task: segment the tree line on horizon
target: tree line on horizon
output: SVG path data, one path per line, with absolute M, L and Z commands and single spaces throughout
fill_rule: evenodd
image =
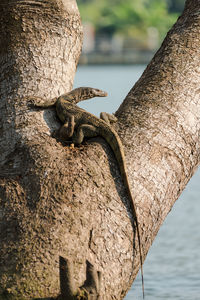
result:
M 182 11 L 184 6 L 185 0 L 113 0 L 107 1 L 105 0 L 77 0 L 83 23 L 91 23 L 94 27 L 96 35 L 105 35 L 111 37 L 115 35 L 142 40 L 140 41 L 147 39 L 148 31 L 149 28 L 157 29 L 159 42 L 161 42 L 170 28 Z

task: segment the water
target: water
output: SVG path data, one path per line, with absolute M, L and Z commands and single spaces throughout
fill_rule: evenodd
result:
M 144 66 L 136 66 L 132 67 L 128 66 L 79 66 L 78 70 L 76 75 L 74 87 L 87 86 L 98 88 L 104 90 L 108 92 L 108 97 L 104 98 L 96 98 L 82 102 L 81 102 L 80 106 L 97 115 L 101 112 L 104 111 L 111 113 L 116 111 L 118 107 L 129 91 L 133 85 L 133 83 L 137 80 L 144 70 Z
M 200 300 L 200 294 L 200 216 L 200 203 L 199 199 L 200 193 L 199 189 L 200 175 L 200 169 L 192 178 L 179 199 L 166 219 L 157 236 L 147 256 L 144 266 L 145 290 L 145 300 L 165 299 L 172 300 Z M 109 94 L 108 98 L 96 98 L 85 102 L 80 106 L 97 115 L 102 111 L 115 112 L 118 107 L 128 92 L 144 70 L 145 66 L 81 66 L 78 69 L 75 81 L 75 87 L 82 86 L 90 86 L 100 88 L 107 91 Z M 141 277 L 139 273 L 125 300 L 142 300 Z

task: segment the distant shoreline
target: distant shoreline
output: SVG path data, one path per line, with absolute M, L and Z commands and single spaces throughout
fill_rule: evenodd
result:
M 81 56 L 79 62 L 80 65 L 107 64 L 147 64 L 152 58 L 155 52 L 146 50 L 132 50 L 134 51 L 130 51 L 122 53 L 111 53 L 113 52 L 105 53 L 100 53 L 94 52 L 86 54 L 86 53 L 81 54 Z

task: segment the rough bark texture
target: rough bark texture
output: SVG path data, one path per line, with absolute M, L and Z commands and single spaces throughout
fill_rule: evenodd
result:
M 0 245 L 0 299 L 25 299 L 55 297 L 59 294 L 59 255 L 73 262 L 75 284 L 80 286 L 85 282 L 86 259 L 102 274 L 101 291 L 102 299 L 122 299 L 130 286 L 139 269 L 139 257 L 136 238 L 136 251 L 133 251 L 134 232 L 131 218 L 132 214 L 115 159 L 108 145 L 101 139 L 94 139 L 79 147 L 73 149 L 49 135 L 59 124 L 52 109 L 41 111 L 30 109 L 23 97 L 29 95 L 52 97 L 71 89 L 76 63 L 80 52 L 81 36 L 79 16 L 74 2 L 68 1 L 9 1 L 4 0 L 3 4 L 9 2 L 9 6 L 0 6 L 1 35 L 0 60 L 1 73 L 0 78 L 1 95 L 0 110 Z M 164 219 L 195 170 L 199 162 L 200 95 L 199 78 L 200 1 L 188 0 L 183 15 L 169 33 L 161 47 L 139 81 L 131 91 L 117 112 L 119 121 L 116 127 L 124 144 L 130 180 L 135 197 L 142 242 L 144 259 Z
M 187 1 L 183 14 L 168 34 L 162 45 L 140 79 L 132 89 L 118 111 L 119 125 L 120 134 L 126 148 L 127 160 L 130 165 L 130 171 L 136 193 L 136 199 L 138 203 L 139 217 L 145 243 L 151 244 L 161 224 L 198 166 L 199 162 L 199 143 L 200 115 L 199 62 L 200 52 L 199 48 L 200 18 L 200 1 Z M 149 225 L 151 229 L 151 234 L 149 234 Z

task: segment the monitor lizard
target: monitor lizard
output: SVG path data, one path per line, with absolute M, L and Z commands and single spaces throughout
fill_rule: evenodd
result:
M 63 124 L 59 131 L 60 138 L 67 140 L 71 138 L 74 144 L 82 144 L 84 137 L 93 138 L 91 137 L 102 136 L 110 146 L 113 151 L 119 166 L 120 171 L 131 203 L 137 233 L 140 259 L 142 281 L 143 299 L 144 297 L 144 290 L 143 267 L 142 249 L 138 221 L 133 197 L 131 191 L 125 159 L 125 156 L 122 143 L 117 133 L 109 124 L 116 121 L 116 116 L 106 113 L 101 113 L 100 118 L 75 105 L 81 101 L 95 97 L 103 97 L 107 96 L 107 93 L 98 89 L 87 87 L 80 87 L 60 96 L 47 101 L 43 99 L 35 97 L 29 97 L 31 102 L 34 106 L 45 108 L 53 106 L 56 106 L 57 115 Z

